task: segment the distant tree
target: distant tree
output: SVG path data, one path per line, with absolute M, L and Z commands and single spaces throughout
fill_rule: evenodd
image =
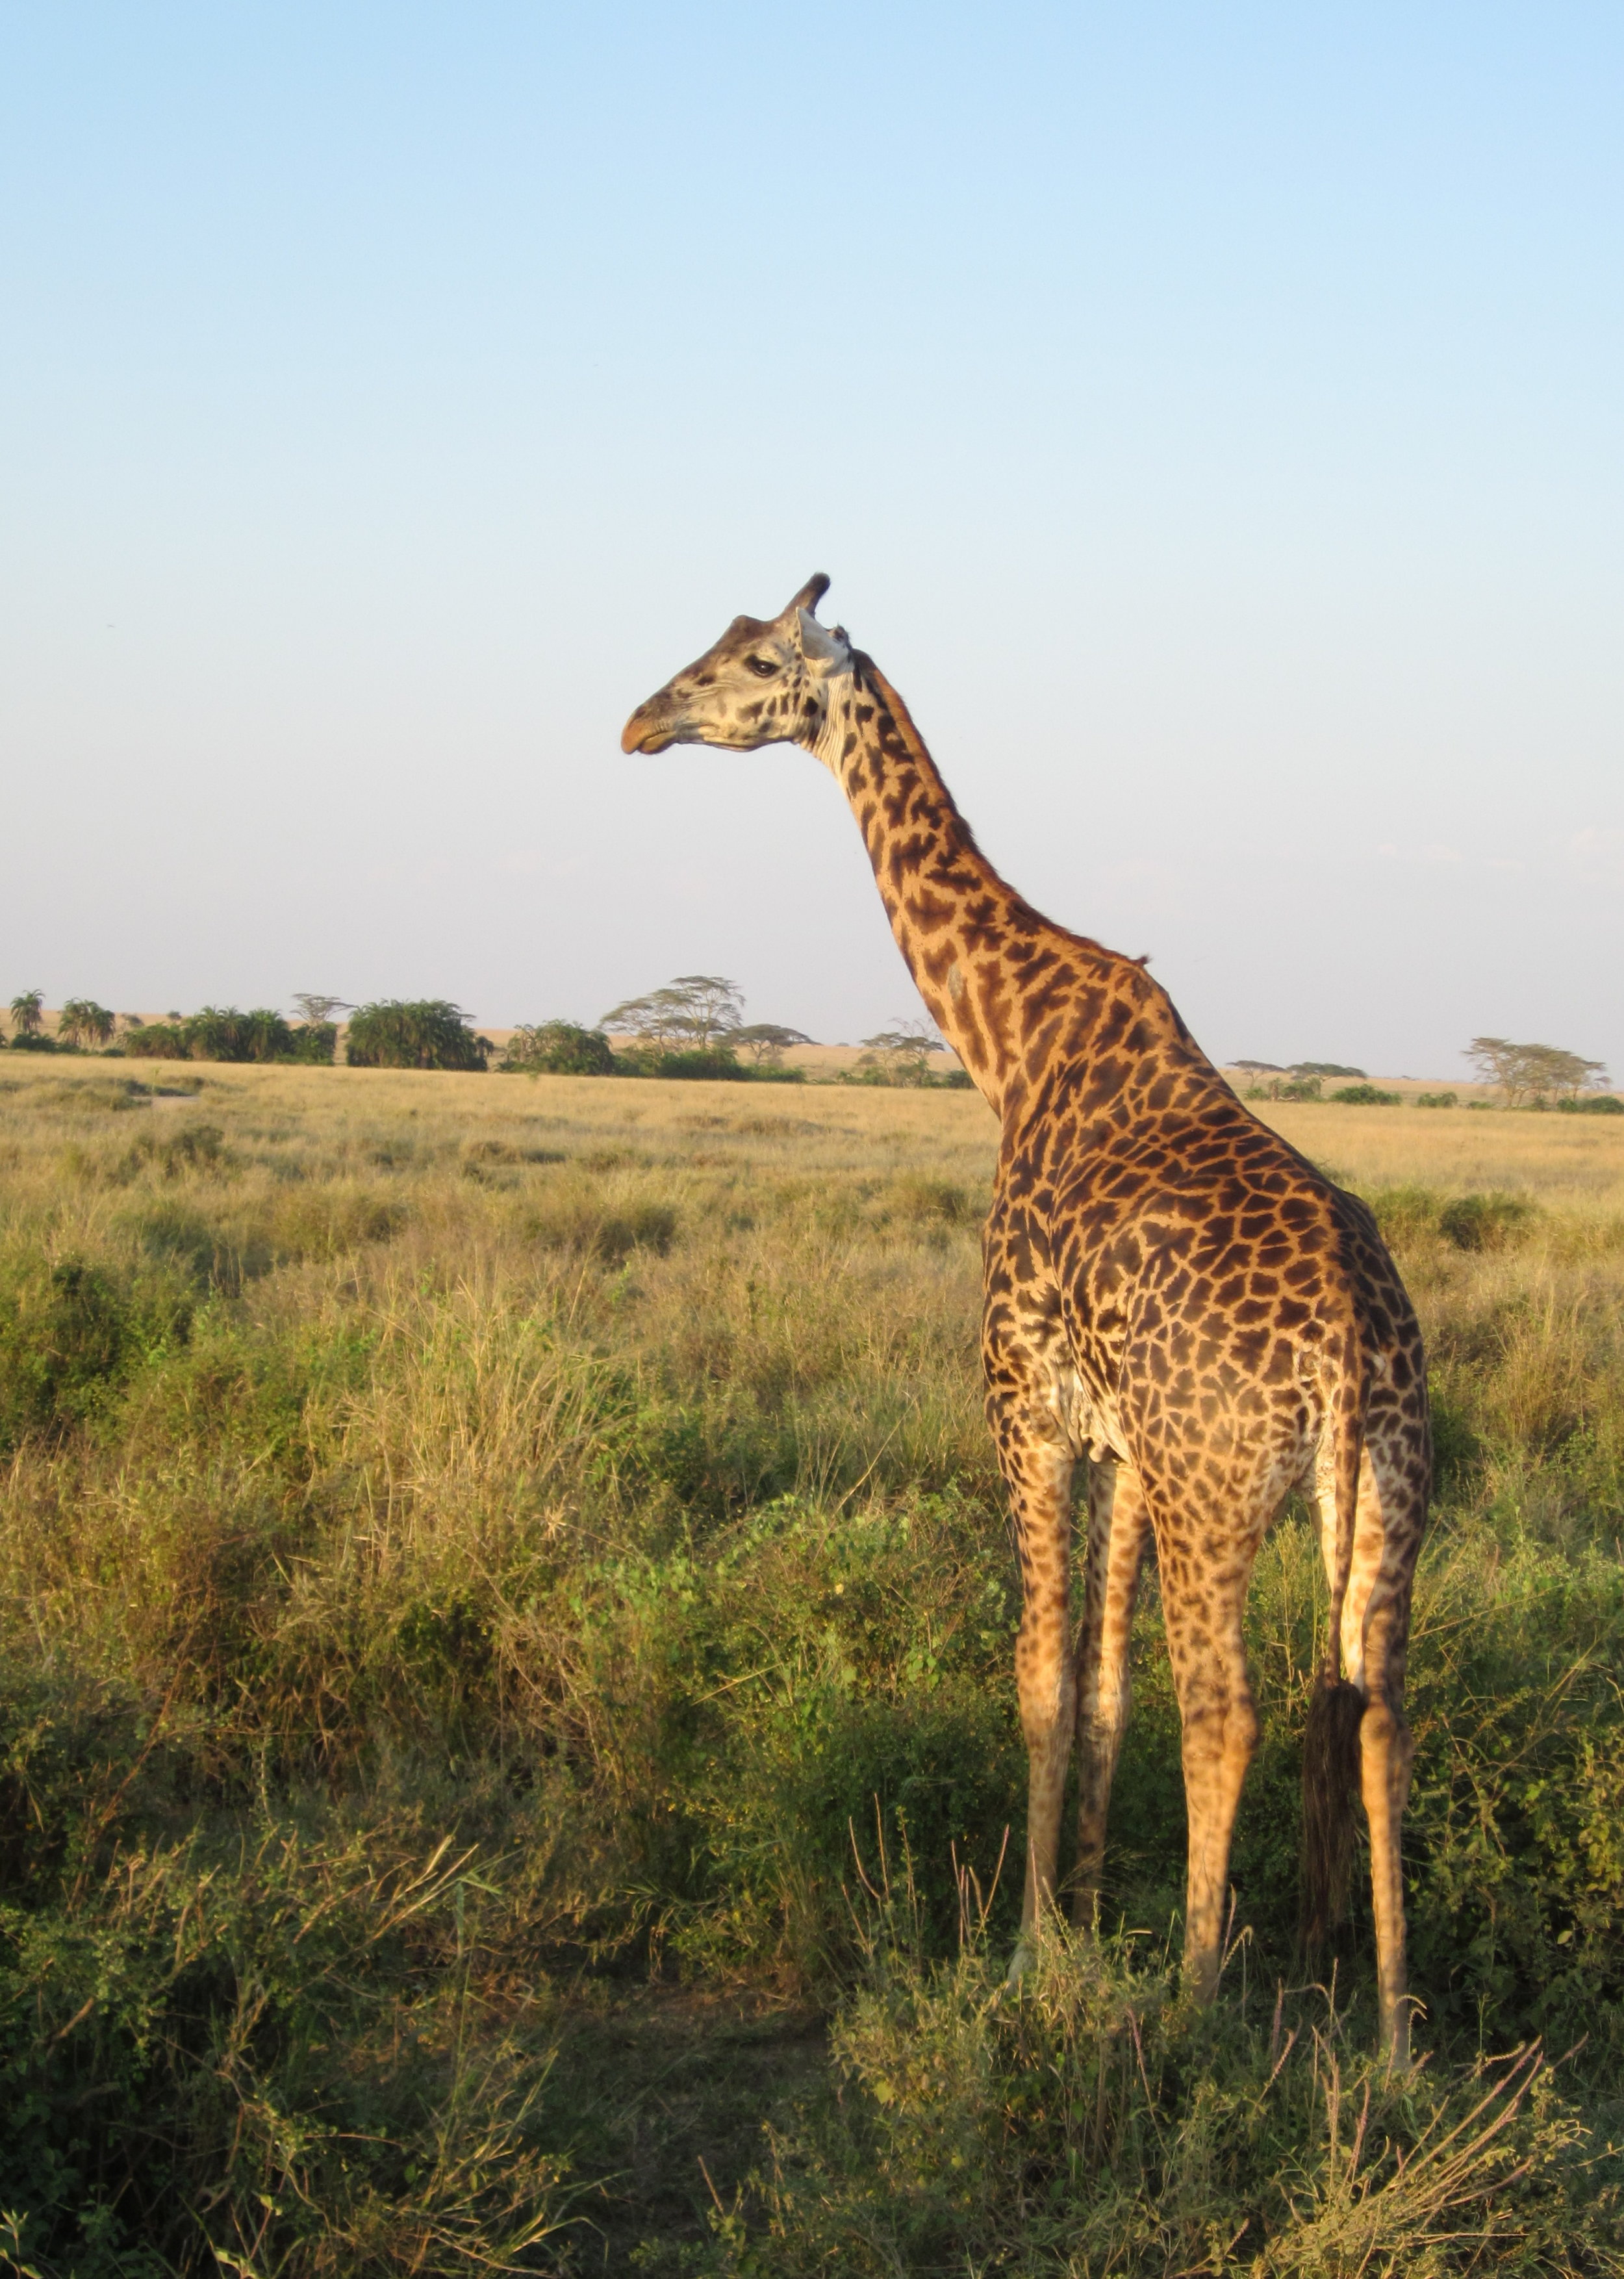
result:
M 862 1040 L 866 1049 L 857 1065 L 860 1070 L 872 1070 L 892 1083 L 903 1086 L 922 1086 L 928 1079 L 931 1055 L 939 1048 L 940 1040 L 933 1025 L 924 1019 L 899 1020 L 889 1028 Z
M 22 992 L 10 1001 L 10 1010 L 18 1036 L 29 1036 L 40 1033 L 42 1026 L 42 1011 L 43 992 L 39 989 Z
M 616 1058 L 601 1030 L 588 1029 L 559 1019 L 536 1024 L 520 1026 L 514 1031 L 500 1066 L 502 1071 L 588 1075 L 616 1074 Z
M 1292 1064 L 1289 1073 L 1297 1078 L 1364 1078 L 1367 1072 L 1360 1067 L 1318 1062 L 1305 1062 Z
M 742 1051 L 751 1064 L 757 1067 L 778 1066 L 781 1062 L 784 1052 L 793 1047 L 813 1044 L 814 1040 L 798 1030 L 779 1024 L 764 1023 L 737 1028 L 728 1032 L 727 1042 L 736 1051 Z
M 173 1020 L 137 1024 L 126 1032 L 124 1040 L 124 1049 L 127 1056 L 159 1059 L 183 1059 L 192 1057 L 183 1022 Z
M 292 1001 L 304 1024 L 314 1026 L 330 1024 L 334 1012 L 354 1009 L 350 1003 L 335 996 L 314 993 L 295 993 Z
M 292 1029 L 289 1057 L 298 1063 L 317 1065 L 332 1065 L 335 1057 L 338 1030 L 333 1022 L 306 1020 Z
M 635 1038 L 658 1052 L 709 1051 L 724 1043 L 739 1026 L 744 1001 L 739 986 L 719 976 L 682 976 L 645 996 L 624 1001 L 601 1017 L 599 1028 Z
M 1506 1105 L 1513 1108 L 1540 1102 L 1553 1095 L 1573 1099 L 1605 1074 L 1605 1064 L 1563 1049 L 1537 1043 L 1519 1043 L 1496 1037 L 1474 1038 L 1466 1055 L 1484 1081 L 1497 1085 L 1504 1093 Z
M 92 1043 L 105 1044 L 112 1036 L 116 1024 L 116 1016 L 92 1000 L 70 998 L 65 1001 L 58 1018 L 58 1034 L 70 1041 L 82 1045 Z
M 476 1034 L 460 1008 L 448 1001 L 379 1001 L 357 1008 L 348 1026 L 347 1057 L 350 1066 L 482 1071 L 488 1066 L 489 1041 Z
M 264 1008 L 252 1009 L 243 1013 L 237 1009 L 205 1006 L 181 1024 L 190 1058 L 230 1063 L 268 1063 L 292 1058 L 294 1043 L 292 1027 L 278 1009 Z

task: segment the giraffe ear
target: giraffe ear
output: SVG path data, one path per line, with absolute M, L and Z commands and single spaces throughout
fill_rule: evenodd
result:
M 810 663 L 832 667 L 844 662 L 850 655 L 847 645 L 838 629 L 832 631 L 820 625 L 808 608 L 798 608 L 795 613 L 793 625 L 798 644 L 804 657 Z

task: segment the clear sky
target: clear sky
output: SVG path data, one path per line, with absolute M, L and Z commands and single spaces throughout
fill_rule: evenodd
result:
M 453 996 L 487 1023 L 599 1013 L 679 971 L 737 978 L 752 1017 L 850 1040 L 916 1006 L 838 790 L 804 754 L 621 756 L 624 717 L 740 610 L 770 615 L 815 568 L 835 579 L 827 605 L 900 686 L 989 854 L 1036 903 L 1153 965 L 1211 1052 L 1449 1077 L 1473 1032 L 1544 1040 L 1624 1066 L 1624 11 L 1556 0 L 1202 5 L 623 5 L 14 2 L 0 14 L 0 999 L 28 985 L 146 1011 L 333 994 Z

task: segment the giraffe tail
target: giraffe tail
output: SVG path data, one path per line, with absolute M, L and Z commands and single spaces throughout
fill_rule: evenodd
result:
M 1359 1786 L 1360 1722 L 1367 1704 L 1364 1691 L 1344 1677 L 1341 1640 L 1342 1617 L 1351 1576 L 1367 1385 L 1357 1327 L 1350 1326 L 1333 1400 L 1335 1528 L 1327 1651 L 1309 1702 L 1304 1746 L 1301 1941 L 1310 1958 L 1319 1953 L 1346 1909 L 1355 1843 L 1354 1803 Z

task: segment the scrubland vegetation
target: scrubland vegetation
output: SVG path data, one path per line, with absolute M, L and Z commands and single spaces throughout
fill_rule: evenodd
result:
M 1174 1971 L 1184 1857 L 1176 1716 L 1149 1590 L 1098 1947 L 1056 1935 L 1017 1995 L 1005 1991 L 1023 1769 L 1010 1669 L 1015 1583 L 977 1380 L 977 1224 L 989 1193 L 994 1127 L 974 1095 L 178 1064 L 18 1060 L 0 1093 L 0 2273 L 280 2275 L 570 2269 L 682 2273 L 1314 2274 L 1618 2271 L 1624 1998 L 1624 1135 L 1607 1120 L 1282 1103 L 1266 1112 L 1377 1209 L 1416 1298 L 1432 1350 L 1441 1477 L 1417 1598 L 1408 1891 L 1423 2068 L 1391 2081 L 1374 2065 L 1368 1923 L 1360 1901 L 1321 1984 L 1295 1955 L 1298 1738 L 1324 1595 L 1305 1516 L 1289 1509 L 1258 1562 L 1251 1631 L 1264 1738 L 1241 1810 L 1230 1952 L 1216 2012 L 1191 2014 Z

